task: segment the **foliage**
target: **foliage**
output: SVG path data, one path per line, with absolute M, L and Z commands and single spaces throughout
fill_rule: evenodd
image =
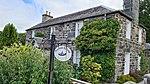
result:
M 38 31 L 35 35 L 35 37 L 40 37 L 45 38 L 48 37 L 43 34 L 39 32 Z
M 101 71 L 102 78 L 101 76 L 101 81 L 107 81 L 113 77 L 114 77 L 115 67 L 115 56 L 117 39 L 119 31 L 119 22 L 115 19 L 108 19 L 106 20 L 96 20 L 85 23 L 85 24 L 81 30 L 80 34 L 76 39 L 75 41 L 77 49 L 81 51 L 81 56 L 85 56 L 90 55 L 93 57 L 94 57 L 95 62 L 101 64 L 102 68 L 103 68 Z
M 2 31 L 0 31 L 0 37 L 2 35 Z
M 17 30 L 16 30 L 14 25 L 9 23 L 9 24 L 6 25 L 3 30 L 2 34 L 0 38 L 1 38 L 0 42 L 0 46 L 9 46 L 14 43 L 17 43 L 18 42 L 17 37 Z
M 115 70 L 114 72 L 115 68 L 115 52 L 109 53 L 110 52 L 106 53 L 103 53 L 95 55 L 94 56 L 95 60 L 94 58 L 95 62 L 96 62 L 100 64 L 101 64 L 102 69 L 101 73 L 102 71 L 101 75 L 102 77 L 100 79 L 105 82 L 113 82 L 114 81 L 113 78 L 114 80 Z
M 140 14 L 140 24 L 141 24 L 147 27 L 148 28 L 147 32 L 146 36 L 147 34 L 147 42 L 150 43 L 150 23 L 149 25 L 150 19 L 150 0 L 140 0 L 140 12 L 139 10 Z
M 80 79 L 82 79 L 82 75 L 81 77 L 82 72 L 82 68 L 80 66 L 79 68 L 77 64 L 74 64 L 73 67 L 73 71 L 74 69 L 73 74 L 73 78 Z
M 4 49 L 0 51 L 0 84 L 45 84 L 47 83 L 49 68 L 49 56 L 45 55 L 43 57 L 41 52 L 42 51 L 40 51 L 34 47 L 33 47 L 29 45 L 18 45 L 14 44 L 14 45 L 8 48 L 9 47 L 4 47 Z M 54 63 L 53 82 L 55 84 L 65 84 L 69 82 L 70 77 L 72 77 L 72 64 L 69 62 L 61 62 L 57 60 L 56 59 Z
M 136 80 L 132 77 L 129 75 L 122 75 L 118 77 L 117 83 L 122 84 L 126 82 L 131 81 L 136 82 Z
M 6 47 L 1 51 L 0 62 L 0 84 L 45 84 L 47 82 L 48 66 L 48 60 L 46 58 L 42 57 L 42 53 L 39 52 L 39 50 L 29 45 L 28 46 L 16 45 L 16 44 L 10 47 L 11 48 Z
M 25 45 L 26 39 L 26 33 L 18 33 L 18 40 L 21 44 L 22 42 L 22 45 Z
M 53 80 L 53 84 L 69 84 L 69 81 L 72 76 L 73 78 L 73 67 L 70 61 L 62 62 L 56 59 L 55 60 L 54 64 L 55 66 L 54 67 L 53 78 L 54 76 Z
M 145 51 L 143 50 L 142 49 L 139 56 L 141 57 L 140 64 L 141 70 L 143 73 L 147 73 L 148 71 L 148 59 L 149 58 L 145 57 Z
M 92 57 L 89 55 L 87 56 L 85 56 L 81 58 L 81 62 L 82 74 L 82 79 L 86 81 L 93 83 L 91 84 L 99 83 L 100 82 L 99 79 L 101 77 L 100 73 L 101 67 L 101 65 L 95 62 L 94 61 L 94 57 Z
M 135 79 L 137 83 L 141 82 L 143 79 L 143 74 L 144 76 L 143 72 L 139 71 L 135 71 L 137 72 L 130 72 L 130 74 L 129 75 Z

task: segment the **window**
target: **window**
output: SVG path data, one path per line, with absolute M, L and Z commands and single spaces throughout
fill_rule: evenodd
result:
M 73 49 L 73 62 L 74 64 L 78 64 L 79 67 L 80 59 L 80 53 L 81 55 L 80 51 L 76 50 L 75 46 Z
M 75 33 L 75 37 L 79 36 L 80 34 L 80 30 L 83 26 L 83 21 L 78 21 L 77 23 L 76 21 Z M 79 51 L 75 49 L 74 50 L 74 54 L 73 61 L 74 63 L 79 65 L 80 59 L 80 53 L 81 55 L 80 51 Z
M 35 33 L 33 29 L 32 32 L 32 38 L 34 38 Z
M 83 26 L 83 21 L 80 21 L 76 22 L 75 35 L 76 38 L 79 34 L 80 36 L 80 30 Z
M 139 38 L 138 40 L 141 44 L 142 40 L 142 29 L 140 27 L 139 32 Z
M 127 20 L 127 24 L 126 31 L 126 38 L 130 39 L 131 37 L 131 21 Z
M 51 27 L 50 30 L 50 40 L 51 38 L 52 32 L 54 35 L 55 29 L 55 27 Z
M 129 74 L 130 70 L 130 53 L 126 53 L 125 56 L 125 60 L 124 64 L 125 62 L 124 67 L 124 75 L 125 75 Z
M 142 57 L 138 56 L 138 70 L 142 70 L 140 68 L 140 62 L 141 58 Z

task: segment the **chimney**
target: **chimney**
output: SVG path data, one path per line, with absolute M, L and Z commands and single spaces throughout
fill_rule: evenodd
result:
M 53 16 L 51 16 L 51 13 L 47 11 L 46 10 L 46 14 L 43 14 L 42 17 L 42 22 L 44 22 L 53 18 Z
M 124 8 L 124 11 L 125 13 L 133 18 L 133 22 L 138 25 L 139 21 L 139 0 L 124 0 L 124 6 L 123 4 Z

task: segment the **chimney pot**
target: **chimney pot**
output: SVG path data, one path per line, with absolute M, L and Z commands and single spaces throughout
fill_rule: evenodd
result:
M 46 15 L 48 15 L 48 11 L 46 11 Z
M 48 20 L 53 18 L 54 17 L 50 15 L 52 14 L 48 11 L 47 10 L 45 15 L 44 13 L 42 16 L 42 22 L 44 22 Z
M 51 12 L 49 12 L 49 16 L 51 16 Z

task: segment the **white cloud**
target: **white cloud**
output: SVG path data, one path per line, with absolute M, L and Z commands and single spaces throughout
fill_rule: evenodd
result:
M 6 25 L 8 23 L 13 23 L 16 27 L 19 33 L 20 32 L 25 32 L 25 29 L 27 29 L 36 24 L 41 22 L 41 17 L 42 13 L 47 10 L 51 12 L 54 17 L 58 17 L 64 15 L 85 9 L 101 5 L 103 5 L 107 6 L 111 8 L 118 9 L 122 9 L 123 0 L 33 0 L 34 3 L 28 3 L 28 4 L 23 2 L 23 0 L 0 0 L 0 30 L 3 30 L 4 25 Z
M 29 4 L 25 4 L 22 0 L 1 0 L 0 3 L 0 11 L 1 9 L 0 14 L 0 30 L 2 31 L 5 25 L 9 23 L 13 23 L 16 27 L 18 32 L 25 32 L 25 28 L 26 29 L 38 23 L 39 23 L 39 18 L 41 18 L 41 15 L 38 9 L 36 9 L 33 5 Z

